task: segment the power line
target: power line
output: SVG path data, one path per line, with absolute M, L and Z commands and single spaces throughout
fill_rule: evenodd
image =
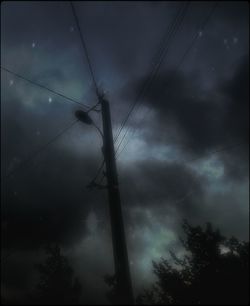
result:
M 180 66 L 183 62 L 190 51 L 195 43 L 199 36 L 199 33 L 195 35 L 189 46 L 186 50 L 179 63 L 177 66 L 176 70 L 178 70 Z M 205 27 L 212 16 L 218 4 L 218 2 L 215 2 L 207 17 L 200 27 L 199 28 L 200 30 L 204 30 Z M 120 155 L 125 148 L 132 137 L 133 137 L 135 129 L 134 131 L 133 129 L 133 133 L 132 135 L 127 141 L 123 147 L 119 154 Z M 141 120 L 141 121 L 145 118 L 145 114 L 144 116 Z M 123 140 L 125 137 L 126 136 L 123 136 Z M 117 150 L 118 152 L 118 149 Z
M 215 10 L 219 4 L 219 3 L 217 0 L 213 5 L 207 17 L 204 21 L 199 28 L 201 32 L 202 31 L 203 31 L 213 15 L 215 11 Z M 199 38 L 200 34 L 198 33 L 197 32 L 193 39 L 180 61 L 177 67 L 177 70 L 183 62 L 190 51 L 198 38 Z
M 39 151 L 34 152 L 31 156 L 20 163 L 18 167 L 6 175 L 6 179 L 12 175 L 18 170 L 28 163 L 42 151 L 44 150 L 51 144 L 55 141 L 64 133 L 74 125 L 78 120 L 74 120 L 70 125 L 65 128 L 52 139 L 38 150 Z M 88 63 L 90 71 L 92 77 L 96 92 L 96 93 L 99 98 L 99 94 L 98 89 L 93 70 L 91 64 L 86 44 L 83 37 L 80 27 L 76 12 L 74 6 L 72 2 L 70 2 L 73 13 L 80 36 L 80 37 L 82 44 Z M 96 105 L 92 108 L 88 108 L 90 107 L 85 105 L 75 100 L 57 92 L 43 85 L 37 83 L 25 77 L 6 68 L 1 66 L 1 69 L 18 77 L 34 85 L 47 90 L 72 102 L 76 103 L 89 109 L 93 109 Z
M 92 182 L 95 182 L 96 180 L 103 168 L 105 163 L 105 160 L 103 159 L 99 167 L 95 176 L 92 180 Z M 102 182 L 101 180 L 100 184 Z
M 185 15 L 186 11 L 188 7 L 189 3 L 187 2 L 179 8 L 173 20 L 170 25 L 169 24 L 163 38 L 163 42 L 160 47 L 160 49 L 157 53 L 157 56 L 159 53 L 159 61 L 155 63 L 148 77 L 144 83 L 136 98 L 134 103 L 123 121 L 119 130 L 114 140 L 114 141 L 118 141 L 117 140 L 130 115 L 139 101 L 141 97 L 153 80 L 158 71 L 159 68 L 169 49 L 169 42 L 171 38 L 175 36 L 178 30 L 178 28 L 181 24 Z M 104 165 L 104 160 L 99 168 L 95 177 L 96 178 L 97 178 L 102 169 Z M 117 153 L 117 151 L 123 140 L 124 136 L 123 136 L 122 140 L 121 140 L 115 153 Z M 104 174 L 99 183 L 100 184 L 101 184 L 104 178 Z M 166 46 L 163 45 L 166 43 Z
M 70 1 L 70 3 L 72 11 L 79 34 L 82 46 L 84 50 L 85 54 L 88 64 L 91 75 L 93 82 L 95 88 L 96 94 L 99 100 L 99 90 L 97 84 L 92 66 L 90 59 L 89 54 L 81 29 L 77 15 L 75 9 L 73 2 L 74 1 Z M 103 159 L 92 182 L 94 182 L 97 178 L 99 174 L 102 170 L 104 166 L 105 161 Z
M 197 33 L 192 40 L 190 44 L 184 53 L 182 57 L 177 66 L 176 70 L 178 70 L 194 45 L 196 41 L 199 37 L 199 33 Z M 207 24 L 211 18 L 214 13 L 217 6 L 218 6 L 218 2 L 215 2 L 212 7 L 208 15 L 202 24 L 199 28 L 200 30 L 204 30 Z M 131 139 L 133 136 L 135 132 L 135 130 L 134 128 L 131 136 L 130 136 L 117 156 L 118 157 L 124 150 L 128 143 Z M 122 140 L 124 139 L 129 129 L 129 127 L 126 132 L 123 136 Z M 116 152 L 117 152 L 121 144 L 121 141 L 118 147 Z M 141 121 L 145 118 L 145 114 L 141 120 Z M 168 83 L 166 86 L 169 85 Z M 170 82 L 171 84 L 171 81 Z
M 167 53 L 169 49 L 169 48 L 166 47 L 158 64 L 151 79 L 148 87 L 150 87 L 155 80 L 157 76 L 157 74 L 163 61 L 164 60 Z M 186 13 L 187 7 L 186 5 L 183 10 L 182 12 L 179 20 L 177 20 L 177 23 L 174 28 L 172 33 L 174 36 L 174 38 L 176 34 L 182 24 L 184 18 Z M 120 147 L 128 132 L 130 128 L 128 127 L 125 132 L 117 147 L 116 152 L 117 153 Z M 141 103 L 142 105 L 142 102 Z
M 214 13 L 215 10 L 218 4 L 218 2 L 215 2 L 207 17 L 199 28 L 200 30 L 204 30 L 204 29 Z M 182 57 L 177 67 L 177 69 L 178 69 L 180 65 L 181 65 L 192 48 L 194 44 L 199 36 L 199 32 L 194 38 Z M 117 157 L 120 156 L 120 155 L 125 148 L 132 137 L 134 135 L 132 135 L 127 141 L 117 156 Z M 117 153 L 120 146 L 128 131 L 128 128 L 127 130 L 120 142 L 117 148 L 116 153 Z M 121 129 L 123 128 L 120 128 L 117 135 L 115 139 L 115 141 L 117 140 L 121 132 Z M 95 178 L 97 178 L 97 177 L 101 171 L 102 167 L 102 164 L 99 169 Z M 103 180 L 104 178 L 104 175 L 103 175 L 99 183 L 100 185 Z M 167 29 L 167 33 L 168 35 L 168 30 L 170 29 Z M 134 134 L 135 130 L 133 130 L 133 134 Z M 148 78 L 146 82 L 147 84 L 148 80 Z M 141 119 L 144 119 L 145 115 L 144 117 Z M 144 90 L 145 89 L 141 90 L 144 91 Z M 165 38 L 164 41 L 166 40 Z M 161 49 L 163 48 L 162 46 Z
M 8 69 L 2 66 L 1 65 L 1 69 L 13 75 L 30 83 L 32 83 L 31 84 L 46 90 L 52 92 L 52 93 L 64 98 L 65 99 L 82 106 L 82 107 L 89 108 L 89 106 L 83 104 L 75 100 L 53 90 L 41 84 L 35 82 L 23 76 Z
M 70 125 L 69 125 L 59 132 L 58 134 L 45 144 L 36 151 L 29 157 L 20 163 L 19 166 L 18 166 L 6 175 L 6 177 L 7 179 L 30 162 L 33 159 L 43 151 L 51 144 L 54 142 L 68 130 L 74 125 L 78 122 L 78 119 L 70 123 Z
M 135 100 L 135 101 L 123 122 L 117 134 L 114 139 L 114 142 L 116 142 L 125 124 L 140 98 L 145 91 L 147 87 L 155 73 L 157 73 L 157 68 L 161 63 L 162 57 L 166 55 L 167 51 L 168 51 L 167 46 L 163 46 L 168 43 L 169 43 L 169 39 L 170 41 L 172 35 L 175 34 L 175 31 L 177 24 L 181 22 L 179 19 L 181 17 L 183 18 L 186 11 L 189 4 L 188 1 L 187 3 L 181 6 L 177 12 L 173 20 L 168 26 L 165 33 L 163 38 L 163 42 L 161 44 L 160 49 L 157 53 L 157 57 L 159 54 L 159 61 L 155 63 L 148 77 L 144 83 Z M 104 166 L 104 159 L 97 171 L 97 173 L 94 178 L 93 181 L 97 178 L 101 171 Z M 100 184 L 101 184 L 104 178 L 104 174 L 99 183 Z
M 166 55 L 169 49 L 167 44 L 168 44 L 171 38 L 171 36 L 176 34 L 176 30 L 177 26 L 180 26 L 180 22 L 179 18 L 182 18 L 186 11 L 189 4 L 188 2 L 182 6 L 178 11 L 175 17 L 170 26 L 170 28 L 168 25 L 167 32 L 163 40 L 164 43 L 166 40 L 166 44 L 165 48 L 160 47 L 159 62 L 155 64 L 148 77 L 144 83 L 141 89 L 136 97 L 135 101 L 131 107 L 128 113 L 124 119 L 118 132 L 114 140 L 116 142 L 118 138 L 121 133 L 123 128 L 128 120 L 135 107 L 145 92 L 148 86 L 150 86 L 150 85 L 162 62 L 162 60 Z
M 92 78 L 95 88 L 96 93 L 99 98 L 99 93 L 97 84 L 94 73 L 91 63 L 87 47 L 81 30 L 79 22 L 75 9 L 74 5 L 72 1 L 70 1 L 70 4 L 72 9 L 73 15 L 75 19 L 76 25 L 77 26 L 80 37 L 81 42 L 86 56 L 89 68 Z

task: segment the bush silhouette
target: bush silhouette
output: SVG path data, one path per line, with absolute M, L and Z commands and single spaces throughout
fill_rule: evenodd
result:
M 234 237 L 227 239 L 221 235 L 219 231 L 213 229 L 210 223 L 207 224 L 204 230 L 199 226 L 192 226 L 184 220 L 183 227 L 185 239 L 181 241 L 187 254 L 181 259 L 177 258 L 176 253 L 170 252 L 174 265 L 164 258 L 159 263 L 153 262 L 153 271 L 157 278 L 156 283 L 137 297 L 137 304 L 145 305 L 147 304 L 160 305 L 173 304 L 171 305 L 198 304 L 204 304 L 208 305 L 215 304 L 248 304 L 249 300 L 248 285 L 249 287 L 249 276 L 248 272 L 249 264 L 249 242 L 240 242 Z

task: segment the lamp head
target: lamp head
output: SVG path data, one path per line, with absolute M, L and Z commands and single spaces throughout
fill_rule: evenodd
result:
M 85 112 L 81 110 L 77 110 L 75 113 L 76 118 L 80 121 L 86 124 L 91 125 L 93 122 L 91 118 L 89 117 L 88 112 Z

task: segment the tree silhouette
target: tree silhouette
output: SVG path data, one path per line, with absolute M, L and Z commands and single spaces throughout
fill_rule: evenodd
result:
M 71 267 L 66 257 L 61 254 L 60 247 L 57 245 L 53 246 L 48 246 L 46 249 L 47 256 L 45 263 L 36 265 L 36 267 L 40 274 L 40 280 L 37 286 L 36 295 L 36 304 L 63 305 L 78 304 L 81 292 L 81 285 L 78 279 L 74 277 L 73 269 Z
M 108 274 L 104 276 L 104 281 L 109 288 L 110 289 L 106 292 L 106 296 L 109 302 L 113 305 L 117 305 L 121 304 L 121 299 L 119 293 L 117 281 L 117 278 L 115 274 L 114 275 L 110 275 Z
M 140 294 L 137 299 L 137 303 L 142 305 L 151 304 L 157 305 L 176 304 L 204 304 L 208 305 L 215 304 L 248 304 L 249 300 L 248 285 L 249 287 L 249 276 L 248 272 L 249 264 L 249 242 L 240 242 L 234 237 L 227 239 L 221 235 L 219 231 L 213 229 L 210 223 L 207 223 L 204 230 L 199 226 L 192 226 L 185 220 L 183 226 L 184 233 L 186 238 L 181 240 L 186 252 L 185 256 L 181 259 L 177 258 L 176 253 L 170 252 L 174 265 L 164 258 L 159 263 L 153 262 L 153 271 L 157 278 L 156 283 L 149 289 Z

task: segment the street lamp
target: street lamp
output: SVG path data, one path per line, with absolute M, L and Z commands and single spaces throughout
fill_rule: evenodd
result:
M 90 116 L 89 118 L 88 112 L 85 112 L 81 110 L 77 110 L 75 113 L 76 118 L 80 121 L 81 121 L 86 124 L 90 125 L 94 122 L 93 121 L 91 118 Z
M 101 135 L 103 139 L 103 134 L 99 127 L 95 124 L 91 117 L 88 115 L 89 111 L 87 112 L 81 110 L 77 110 L 75 113 L 76 118 L 80 121 L 88 125 L 93 125 L 98 131 Z

